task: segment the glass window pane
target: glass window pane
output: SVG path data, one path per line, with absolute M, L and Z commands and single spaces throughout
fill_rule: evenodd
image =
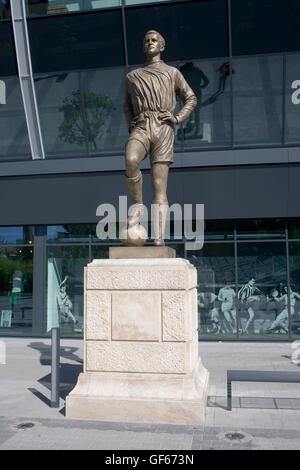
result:
M 300 220 L 299 218 L 297 219 L 292 219 L 288 220 L 288 237 L 291 239 L 300 239 Z
M 87 154 L 86 133 L 84 125 L 84 115 L 82 103 L 82 95 L 80 94 L 79 75 L 76 71 L 72 73 L 60 73 L 35 77 L 35 81 L 37 101 L 40 115 L 41 128 L 46 156 L 52 157 L 72 155 L 73 156 Z
M 0 5 L 0 19 L 6 19 L 11 17 L 10 2 L 10 0 L 1 0 Z
M 234 236 L 234 224 L 232 221 L 218 220 L 213 221 L 205 221 L 204 236 L 206 240 L 233 240 Z
M 0 227 L 0 244 L 33 244 L 33 226 L 17 226 L 15 227 Z
M 90 224 L 67 224 L 65 225 L 59 225 L 47 226 L 47 243 L 58 243 L 85 242 L 89 241 L 90 235 L 92 232 L 92 228 Z
M 125 4 L 126 6 L 135 5 L 140 5 L 150 3 L 158 3 L 166 1 L 170 1 L 168 0 L 125 0 Z
M 30 335 L 32 332 L 32 303 L 33 281 L 33 247 L 23 247 L 9 247 L 0 249 L 0 302 L 1 306 L 0 311 L 0 335 Z
M 5 160 L 24 160 L 31 159 L 31 154 L 24 109 L 20 90 L 19 79 L 16 77 L 0 77 L 0 159 Z
M 128 43 L 129 64 L 140 64 L 145 62 L 145 58 L 142 47 L 143 38 L 147 30 L 154 29 L 164 35 L 166 42 L 166 48 L 163 54 L 162 58 L 166 61 L 193 59 L 209 57 L 223 57 L 228 55 L 227 48 L 226 0 L 206 0 L 199 2 L 175 3 L 166 5 L 133 7 L 125 10 L 126 18 L 126 27 Z
M 281 0 L 231 0 L 232 24 L 232 35 L 233 55 L 254 54 L 258 54 L 284 51 L 299 50 L 299 21 L 300 7 L 299 0 L 289 0 L 286 3 Z
M 290 277 L 290 285 L 291 289 L 289 297 L 290 297 L 291 328 L 292 334 L 295 339 L 299 338 L 300 332 L 300 242 L 289 242 L 289 255 Z M 286 305 L 287 295 L 284 300 Z
M 239 281 L 238 302 L 239 325 L 241 338 L 257 338 L 261 337 L 265 339 L 286 338 L 288 334 L 288 325 L 285 313 L 280 317 L 284 307 L 282 300 L 287 284 L 286 261 L 286 256 L 285 243 L 275 243 L 269 242 L 255 243 L 238 243 L 238 277 Z
M 255 220 L 239 220 L 237 223 L 237 238 L 262 239 L 266 238 L 271 239 L 285 238 L 285 221 L 282 219 L 259 219 Z
M 282 140 L 282 82 L 283 78 L 282 61 L 282 56 L 257 57 L 233 59 L 233 109 L 234 145 L 280 144 Z
M 109 245 L 103 244 L 101 245 L 92 245 L 92 260 L 97 259 L 108 259 L 109 257 Z
M 34 16 L 49 15 L 58 14 L 73 13 L 88 10 L 93 10 L 112 7 L 121 6 L 121 0 L 54 0 L 26 0 L 26 7 L 28 16 Z
M 60 326 L 60 331 L 62 336 L 70 336 L 77 335 L 82 336 L 83 332 L 83 275 L 84 267 L 89 263 L 89 250 L 88 246 L 53 246 L 47 248 L 47 323 L 46 330 L 49 334 L 51 326 L 59 322 Z
M 285 143 L 300 143 L 300 121 L 299 117 L 300 107 L 300 54 L 291 54 L 286 56 L 286 85 L 285 96 L 286 118 L 285 139 Z
M 113 152 L 123 152 L 125 143 L 128 137 L 128 130 L 123 110 L 123 106 L 125 95 L 125 76 L 128 71 L 124 68 L 117 68 L 115 69 L 105 69 L 83 72 L 81 75 L 81 81 L 83 85 L 83 97 L 84 109 L 87 131 L 87 136 L 89 153 L 93 154 Z
M 15 53 L 13 34 L 12 25 L 10 21 L 6 22 L 0 23 L 0 42 L 1 46 L 0 49 L 1 71 L 1 76 L 13 75 L 17 75 L 17 67 Z
M 121 17 L 121 9 L 75 15 L 67 15 L 28 20 L 28 27 L 31 49 L 33 72 L 38 73 L 51 72 L 61 70 L 81 69 L 125 65 Z
M 223 244 L 221 243 L 205 243 L 203 249 L 194 252 L 190 251 L 187 252 L 187 258 L 196 268 L 198 272 L 198 301 L 199 323 L 199 335 L 200 339 L 205 337 L 232 338 L 236 337 L 236 315 L 235 300 L 236 296 L 235 287 L 235 276 L 234 245 L 230 243 Z
M 197 105 L 195 109 L 183 124 L 183 136 L 182 130 L 178 128 L 177 135 L 177 142 L 183 138 L 185 148 L 209 147 L 217 145 L 225 146 L 231 144 L 231 114 L 230 91 L 230 65 L 227 59 L 222 59 L 217 61 L 200 61 L 188 62 L 181 64 L 179 68 L 185 78 L 197 96 Z

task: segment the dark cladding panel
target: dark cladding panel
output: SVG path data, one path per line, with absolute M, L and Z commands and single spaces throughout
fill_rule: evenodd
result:
M 124 65 L 124 53 L 121 17 L 121 9 L 102 11 L 95 13 L 70 14 L 65 16 L 59 16 L 30 19 L 28 25 L 33 68 L 33 72 L 51 72 L 61 70 L 68 70 L 94 68 Z
M 205 204 L 205 220 L 293 217 L 300 217 L 300 188 L 299 184 L 300 172 L 300 165 L 294 164 L 290 168 L 286 165 L 264 165 L 237 167 L 196 168 L 185 170 L 175 170 L 170 172 L 168 195 L 170 205 L 175 203 L 184 204 Z M 127 195 L 126 181 L 123 172 L 91 173 L 90 174 L 34 176 L 26 177 L 8 177 L 0 179 L 0 196 L 5 202 L 0 208 L 1 225 L 6 226 L 29 224 L 38 224 L 94 223 L 99 220 L 96 216 L 96 208 L 103 203 L 111 203 L 118 209 L 119 195 Z M 144 198 L 146 206 L 150 204 L 152 197 L 150 172 L 144 172 Z

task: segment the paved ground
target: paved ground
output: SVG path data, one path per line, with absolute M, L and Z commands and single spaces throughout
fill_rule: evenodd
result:
M 228 449 L 253 449 L 257 450 L 270 449 L 300 449 L 300 384 L 233 383 L 233 411 L 226 411 L 226 369 L 300 370 L 299 366 L 291 362 L 292 347 L 290 343 L 247 343 L 207 342 L 199 343 L 199 350 L 204 364 L 210 372 L 210 385 L 205 424 L 192 426 L 147 423 L 145 424 L 66 419 L 64 413 L 64 403 L 66 394 L 74 387 L 78 375 L 82 369 L 82 340 L 62 340 L 61 345 L 61 396 L 59 408 L 50 408 L 50 341 L 45 339 L 6 338 L 2 340 L 5 344 L 6 352 L 6 364 L 2 364 L 0 354 L 0 450 L 9 449 L 50 449 L 155 450 Z M 23 423 L 32 423 L 27 427 L 23 427 Z M 229 433 L 234 439 L 226 437 Z

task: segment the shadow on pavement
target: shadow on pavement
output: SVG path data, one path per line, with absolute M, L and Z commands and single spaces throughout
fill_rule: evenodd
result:
M 41 365 L 51 365 L 51 345 L 40 342 L 32 342 L 27 346 L 40 352 L 41 356 L 40 357 L 40 361 Z M 65 346 L 60 346 L 60 358 L 63 358 L 77 362 L 81 364 L 84 362 L 75 352 L 80 348 Z
M 75 352 L 80 348 L 66 346 L 60 347 L 60 360 L 65 359 L 76 362 L 78 364 L 60 363 L 60 376 L 59 397 L 64 400 L 69 393 L 75 386 L 79 375 L 83 369 L 83 361 Z M 40 352 L 40 365 L 51 366 L 51 345 L 40 342 L 32 342 L 27 346 Z M 51 400 L 38 390 L 34 388 L 28 388 L 28 390 L 49 407 L 51 406 Z M 46 375 L 38 379 L 38 383 L 45 387 L 49 390 L 49 398 L 51 394 L 51 372 Z M 64 415 L 64 407 L 60 412 Z

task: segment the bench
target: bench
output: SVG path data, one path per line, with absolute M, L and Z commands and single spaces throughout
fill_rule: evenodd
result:
M 270 382 L 293 383 L 300 383 L 300 372 L 296 371 L 266 371 L 244 370 L 227 370 L 227 410 L 232 411 L 232 389 L 231 384 L 233 381 L 252 382 Z

